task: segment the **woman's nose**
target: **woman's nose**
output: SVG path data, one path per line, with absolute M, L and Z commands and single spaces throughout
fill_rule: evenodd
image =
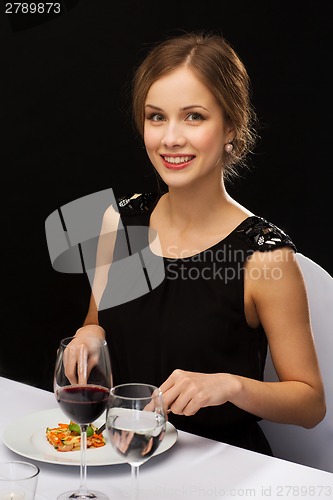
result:
M 185 144 L 186 140 L 182 131 L 181 127 L 178 126 L 173 124 L 169 124 L 166 128 L 162 139 L 162 145 L 166 147 L 173 148 L 177 146 L 182 146 Z

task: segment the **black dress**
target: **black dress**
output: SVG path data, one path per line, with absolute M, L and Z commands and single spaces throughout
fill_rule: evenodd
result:
M 160 386 L 175 369 L 206 373 L 226 372 L 262 381 L 267 349 L 267 340 L 263 327 L 253 328 L 248 326 L 244 312 L 244 262 L 255 251 L 269 251 L 286 245 L 297 251 L 289 237 L 281 230 L 261 217 L 250 216 L 225 238 L 210 248 L 189 258 L 159 258 L 162 262 L 165 275 L 152 286 L 152 275 L 142 256 L 142 249 L 147 252 L 149 218 L 159 198 L 152 194 L 144 194 L 132 200 L 130 196 L 117 200 L 123 226 L 123 240 L 116 243 L 115 260 L 121 261 L 123 254 L 119 249 L 127 245 L 129 255 L 140 254 L 144 277 L 148 286 L 135 294 L 136 298 L 109 307 L 104 297 L 104 304 L 99 313 L 100 324 L 106 330 L 115 384 L 130 382 L 142 382 Z M 271 455 L 271 449 L 257 422 L 261 419 L 228 402 L 219 406 L 203 408 L 191 417 L 170 414 L 169 419 L 178 429 L 255 451 Z M 133 245 L 129 236 L 132 227 L 143 227 L 143 236 Z

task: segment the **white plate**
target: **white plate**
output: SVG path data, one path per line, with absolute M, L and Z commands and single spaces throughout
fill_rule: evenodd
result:
M 52 409 L 30 414 L 14 421 L 5 429 L 4 436 L 4 443 L 11 450 L 25 457 L 43 462 L 61 465 L 80 465 L 80 451 L 60 452 L 55 449 L 47 440 L 45 431 L 47 427 L 57 427 L 59 423 L 66 423 L 70 421 L 59 408 Z M 108 439 L 107 432 L 103 433 L 106 440 L 106 445 L 100 448 L 91 449 L 87 449 L 87 466 L 100 466 L 124 463 L 127 463 L 121 456 L 116 453 Z M 174 426 L 169 422 L 167 421 L 165 437 L 153 456 L 163 453 L 174 445 L 177 440 L 178 434 Z M 98 427 L 104 423 L 105 419 L 101 418 L 93 423 Z

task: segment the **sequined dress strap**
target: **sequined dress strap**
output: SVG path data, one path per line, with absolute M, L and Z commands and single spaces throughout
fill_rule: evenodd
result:
M 296 252 L 297 250 L 295 245 L 292 241 L 288 234 L 287 234 L 281 229 L 272 223 L 261 217 L 257 216 L 250 216 L 235 230 L 235 235 L 247 243 L 254 251 L 256 250 L 264 252 L 287 246 L 292 248 Z
M 125 217 L 130 216 L 138 216 L 150 214 L 157 202 L 160 196 L 156 193 L 143 193 L 141 194 L 132 194 L 120 197 L 117 200 L 120 215 Z

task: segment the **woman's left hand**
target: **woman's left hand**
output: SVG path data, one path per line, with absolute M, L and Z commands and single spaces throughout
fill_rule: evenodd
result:
M 201 408 L 209 406 L 215 406 L 223 404 L 229 400 L 232 393 L 240 382 L 232 375 L 225 373 L 206 374 L 194 372 L 184 371 L 180 369 L 176 369 L 160 387 L 166 407 L 175 414 L 188 416 L 193 415 Z

